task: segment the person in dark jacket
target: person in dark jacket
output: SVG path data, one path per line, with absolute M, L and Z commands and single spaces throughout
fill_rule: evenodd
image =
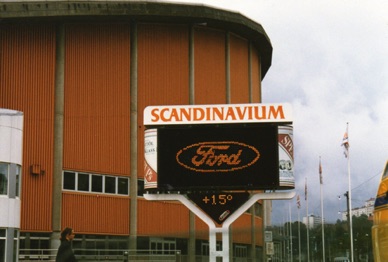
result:
M 57 253 L 56 260 L 54 261 L 59 262 L 75 262 L 77 261 L 75 257 L 74 253 L 71 247 L 71 242 L 74 238 L 75 234 L 72 228 L 66 227 L 61 233 L 61 243 Z

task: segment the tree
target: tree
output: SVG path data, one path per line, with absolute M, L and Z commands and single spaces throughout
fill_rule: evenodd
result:
M 355 253 L 354 251 L 355 256 L 360 257 L 367 259 L 370 259 L 372 256 L 372 246 L 371 229 L 373 225 L 373 223 L 366 215 L 362 215 L 359 217 L 354 217 L 353 223 L 354 249 Z
M 350 238 L 348 222 L 346 221 L 337 220 L 335 224 L 324 224 L 325 244 L 325 254 L 326 260 L 330 261 L 335 257 L 346 256 L 349 254 L 350 244 Z M 372 257 L 372 247 L 371 230 L 373 223 L 366 215 L 362 215 L 358 217 L 353 216 L 353 241 L 355 261 L 359 261 L 359 257 L 364 260 L 373 261 Z M 294 261 L 298 261 L 299 251 L 299 228 L 298 221 L 291 223 L 291 235 L 289 231 L 290 227 L 289 221 L 282 226 L 270 228 L 278 242 L 282 242 L 285 247 L 286 253 L 284 256 L 290 255 L 289 248 L 291 246 L 290 239 L 292 239 L 292 251 Z M 310 256 L 316 260 L 321 261 L 323 249 L 322 240 L 322 229 L 320 225 L 309 230 L 310 243 L 309 241 L 310 252 Z M 306 225 L 300 222 L 300 240 L 302 257 L 307 257 L 307 230 Z M 306 261 L 306 259 L 302 259 L 302 261 Z

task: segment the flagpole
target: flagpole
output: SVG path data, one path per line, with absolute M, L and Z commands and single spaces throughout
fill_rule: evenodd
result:
M 307 176 L 305 179 L 305 193 L 306 209 L 307 226 L 307 256 L 307 260 L 308 262 L 310 261 L 310 257 L 309 242 L 309 223 L 308 210 L 308 206 L 307 189 Z
M 299 262 L 301 261 L 301 242 L 300 227 L 300 204 L 299 202 L 298 209 L 298 238 L 299 254 Z M 298 197 L 299 199 L 299 194 Z
M 327 261 L 325 259 L 325 246 L 324 229 L 324 221 L 323 204 L 323 184 L 322 171 L 321 160 L 321 156 L 319 159 L 319 165 L 320 183 L 320 188 L 321 206 L 321 218 L 322 236 L 322 241 L 323 257 L 323 261 Z
M 289 233 L 290 239 L 290 261 L 292 262 L 293 260 L 293 249 L 292 234 L 291 213 L 291 204 L 289 201 L 289 213 L 290 229 L 290 235 Z
M 287 248 L 286 244 L 287 246 L 286 237 L 286 231 L 287 227 L 285 226 L 283 226 L 283 230 L 284 242 L 283 248 L 284 260 L 285 260 L 289 259 L 287 258 L 287 254 L 286 250 Z M 283 216 L 283 225 L 285 225 L 284 213 Z
M 351 185 L 350 164 L 350 152 L 349 148 L 350 146 L 349 141 L 349 137 L 348 133 L 349 123 L 347 122 L 346 132 L 345 132 L 342 143 L 341 145 L 344 146 L 344 152 L 345 156 L 347 159 L 348 182 L 349 187 L 348 190 L 348 204 L 349 212 L 348 210 L 349 221 L 350 241 L 351 262 L 354 262 L 353 245 L 353 235 L 352 216 L 351 195 Z
M 298 240 L 299 248 L 299 262 L 303 261 L 302 260 L 301 255 L 301 251 L 300 236 L 300 211 L 298 208 L 298 238 L 299 242 Z
M 349 199 L 349 217 L 350 235 L 350 241 L 351 257 L 351 261 L 354 262 L 353 242 L 353 235 L 352 216 L 351 193 L 351 183 L 350 164 L 350 152 L 349 147 L 348 145 L 347 152 L 347 161 L 348 177 L 348 181 L 349 187 L 348 191 L 349 191 L 348 195 Z M 348 128 L 348 124 L 350 123 L 347 123 L 347 135 L 349 138 Z M 348 139 L 348 143 L 349 145 L 349 141 Z

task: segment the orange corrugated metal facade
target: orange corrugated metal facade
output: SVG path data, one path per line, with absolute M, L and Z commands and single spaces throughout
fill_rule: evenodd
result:
M 51 231 L 51 217 L 52 195 L 51 191 L 53 162 L 52 151 L 53 151 L 54 103 L 55 57 L 55 25 L 14 25 L 0 27 L 0 57 L 1 61 L 0 70 L 0 107 L 24 111 L 23 163 L 22 206 L 21 211 L 22 215 L 21 227 L 30 231 Z M 29 167 L 34 164 L 38 164 L 43 172 L 41 176 L 29 176 Z
M 188 238 L 188 230 L 187 226 L 189 223 L 189 210 L 184 206 L 175 202 L 165 202 L 155 201 L 149 202 L 143 199 L 139 201 L 138 214 L 139 212 L 139 228 L 138 232 L 139 236 L 158 236 L 173 237 Z
M 251 95 L 252 101 L 250 101 L 254 103 L 258 103 L 262 102 L 261 97 L 261 75 L 260 70 L 261 72 L 260 65 L 260 57 L 257 50 L 253 48 L 252 51 L 251 59 L 252 59 L 251 65 L 252 69 L 251 68 L 252 73 L 251 78 L 252 83 L 251 88 Z
M 210 30 L 206 30 L 202 28 L 195 28 L 194 38 L 195 43 L 194 48 L 195 58 L 194 62 L 195 64 L 195 68 L 201 68 L 201 70 L 195 70 L 195 103 L 200 104 L 221 104 L 226 103 L 226 55 L 225 45 L 226 31 Z
M 64 156 L 63 169 L 71 170 L 87 171 L 129 176 L 130 170 L 129 153 L 130 145 L 129 136 L 130 118 L 129 93 L 130 79 L 129 75 L 130 69 L 130 41 L 130 30 L 128 24 L 95 24 L 89 25 L 72 24 L 66 26 L 65 47 L 65 67 L 64 142 Z
M 72 22 L 64 23 L 63 98 L 62 170 L 119 177 L 130 178 L 132 170 L 130 158 L 136 157 L 138 178 L 142 179 L 144 146 L 143 109 L 149 105 L 174 105 L 190 103 L 190 88 L 194 88 L 191 102 L 197 104 L 215 104 L 261 102 L 261 54 L 250 40 L 225 29 L 179 23 L 138 22 L 135 34 L 130 22 Z M 53 228 L 54 166 L 55 122 L 57 47 L 58 28 L 56 23 L 16 23 L 0 24 L 0 107 L 24 111 L 24 122 L 21 232 L 52 232 Z M 80 234 L 129 236 L 131 232 L 131 194 L 120 196 L 94 193 L 72 192 L 62 190 L 60 227 L 71 225 Z M 189 238 L 190 212 L 184 205 L 174 202 L 152 202 L 139 197 L 137 201 L 137 237 L 148 237 Z M 246 213 L 233 224 L 233 242 L 250 245 L 254 233 L 257 247 L 263 243 L 262 219 L 255 216 L 253 226 L 251 214 Z M 195 238 L 208 240 L 209 230 L 205 223 L 195 218 Z M 193 82 L 190 84 L 190 47 L 193 52 Z M 35 176 L 30 173 L 30 165 L 40 165 L 41 173 Z M 133 124 L 137 130 L 137 141 L 131 141 L 131 130 Z M 132 66 L 133 52 L 136 52 L 135 75 Z M 137 156 L 130 155 L 133 145 L 137 145 Z M 137 114 L 137 123 L 130 122 L 133 111 Z M 136 82 L 136 98 L 131 92 L 131 85 Z M 136 108 L 131 107 L 132 99 L 136 99 Z M 136 49 L 132 49 L 133 41 L 136 35 Z
M 139 128 L 138 145 L 138 156 L 144 156 L 144 139 L 143 135 L 144 131 L 142 113 L 144 108 L 148 105 L 167 105 L 188 104 L 189 100 L 189 86 L 188 52 L 189 44 L 188 34 L 189 30 L 187 26 L 176 25 L 152 24 L 140 24 L 138 27 L 138 109 L 138 124 Z M 144 157 L 138 157 L 138 166 L 142 168 L 144 161 Z
M 248 66 L 249 45 L 248 41 L 234 35 L 230 35 L 230 75 L 231 103 L 245 103 L 249 102 L 249 77 Z
M 63 225 L 72 225 L 73 229 L 77 229 L 77 234 L 91 234 L 124 235 L 128 235 L 129 231 L 129 221 L 128 217 L 130 206 L 129 199 L 125 197 L 105 196 L 94 194 L 66 193 L 62 199 L 62 209 L 64 210 L 62 220 Z

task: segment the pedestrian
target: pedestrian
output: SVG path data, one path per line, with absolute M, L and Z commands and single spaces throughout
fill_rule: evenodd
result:
M 59 262 L 75 262 L 77 261 L 75 257 L 74 253 L 71 247 L 71 242 L 74 238 L 75 234 L 72 228 L 66 227 L 61 233 L 61 238 L 60 236 L 61 243 L 57 253 L 56 260 L 54 261 Z

